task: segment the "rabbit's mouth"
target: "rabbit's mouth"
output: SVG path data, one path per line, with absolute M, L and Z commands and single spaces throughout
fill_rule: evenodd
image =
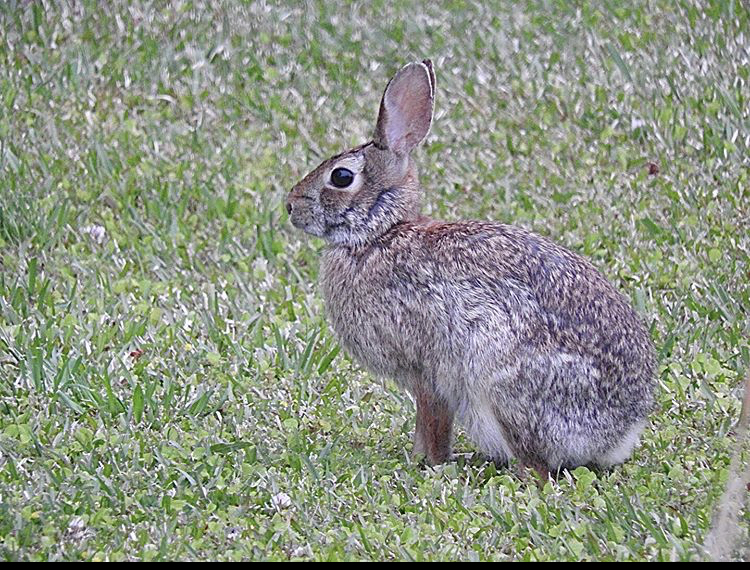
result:
M 325 237 L 326 227 L 315 217 L 313 213 L 306 209 L 301 208 L 292 204 L 288 203 L 287 208 L 292 225 L 308 234 L 318 237 Z

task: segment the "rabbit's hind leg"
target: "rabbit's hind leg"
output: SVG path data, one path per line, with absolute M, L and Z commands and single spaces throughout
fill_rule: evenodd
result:
M 640 438 L 641 433 L 645 425 L 645 421 L 639 421 L 632 425 L 629 429 L 614 447 L 603 453 L 594 459 L 594 463 L 598 466 L 604 468 L 608 468 L 614 465 L 622 463 L 629 458 L 634 448 L 637 444 Z
M 505 435 L 493 411 L 491 401 L 487 398 L 480 397 L 470 403 L 460 414 L 461 420 L 470 439 L 477 445 L 479 449 L 491 459 L 497 467 L 507 467 L 513 455 L 510 449 Z

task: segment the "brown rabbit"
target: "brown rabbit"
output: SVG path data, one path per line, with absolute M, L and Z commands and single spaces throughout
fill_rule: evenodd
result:
M 500 462 L 516 457 L 529 466 L 551 471 L 583 464 L 607 466 L 624 461 L 630 455 L 652 406 L 655 385 L 653 347 L 645 327 L 626 299 L 588 261 L 547 239 L 514 226 L 482 221 L 441 222 L 420 215 L 422 192 L 410 153 L 427 135 L 432 119 L 436 80 L 430 60 L 406 64 L 389 83 L 383 96 L 373 140 L 325 161 L 292 189 L 286 203 L 292 224 L 327 241 L 321 267 L 321 282 L 328 318 L 343 346 L 356 360 L 378 376 L 392 378 L 412 394 L 418 406 L 414 450 L 434 465 L 450 458 L 453 418 L 457 415 L 478 447 Z

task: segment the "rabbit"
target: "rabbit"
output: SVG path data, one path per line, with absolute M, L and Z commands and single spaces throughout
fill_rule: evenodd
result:
M 654 406 L 655 360 L 650 334 L 628 301 L 587 260 L 544 237 L 515 226 L 486 221 L 441 222 L 420 214 L 422 191 L 411 152 L 426 138 L 432 123 L 436 81 L 431 60 L 408 63 L 393 76 L 384 91 L 372 140 L 326 160 L 291 189 L 285 204 L 293 226 L 326 241 L 320 265 L 320 284 L 326 315 L 338 340 L 352 357 L 377 377 L 391 378 L 416 401 L 415 454 L 434 466 L 451 459 L 453 422 L 457 417 L 481 452 L 502 465 L 513 459 L 546 475 L 584 464 L 608 468 L 629 458 Z

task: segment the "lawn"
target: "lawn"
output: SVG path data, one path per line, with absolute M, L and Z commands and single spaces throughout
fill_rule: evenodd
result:
M 745 372 L 750 366 L 750 9 L 741 1 L 498 2 L 311 2 L 115 1 L 9 2 L 0 5 L 0 558 L 7 560 L 363 560 L 699 560 L 728 476 Z M 428 214 L 445 219 L 495 219 L 532 229 L 590 258 L 644 314 L 659 354 L 658 408 L 630 462 L 609 471 L 576 470 L 540 487 L 516 464 L 505 470 L 485 461 L 459 429 L 454 462 L 432 469 L 410 459 L 415 405 L 395 385 L 371 377 L 341 352 L 325 321 L 316 279 L 322 241 L 303 235 L 288 222 L 283 199 L 293 184 L 320 160 L 369 139 L 383 87 L 402 63 L 429 56 L 435 64 L 438 88 L 434 128 L 418 155 Z M 733 559 L 750 559 L 750 511 L 741 513 Z

